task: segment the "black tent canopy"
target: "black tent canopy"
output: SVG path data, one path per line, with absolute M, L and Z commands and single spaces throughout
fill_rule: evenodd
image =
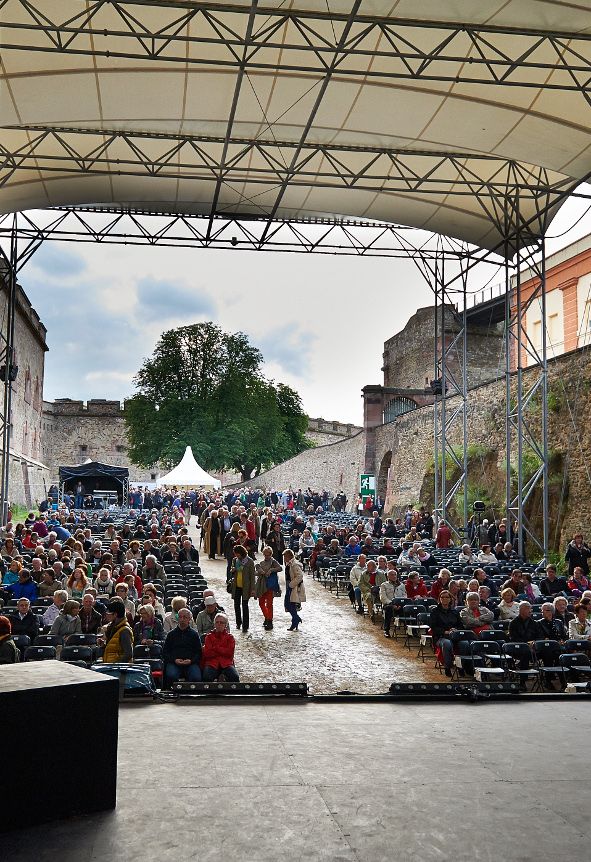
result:
M 74 493 L 79 480 L 84 487 L 84 493 L 93 495 L 96 491 L 114 491 L 122 504 L 127 506 L 129 486 L 129 471 L 127 467 L 111 465 L 98 462 L 89 462 L 76 466 L 61 466 L 59 469 L 60 499 L 63 499 L 63 493 Z

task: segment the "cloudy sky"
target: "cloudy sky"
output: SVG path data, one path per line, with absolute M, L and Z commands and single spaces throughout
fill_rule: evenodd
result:
M 317 255 L 126 247 L 46 242 L 21 272 L 19 280 L 48 330 L 44 397 L 48 400 L 62 397 L 122 399 L 134 393 L 133 378 L 145 358 L 150 355 L 161 332 L 183 324 L 212 320 L 228 331 L 244 331 L 263 354 L 267 376 L 295 387 L 309 416 L 362 424 L 361 389 L 365 384 L 382 382 L 381 366 L 383 342 L 401 329 L 417 308 L 432 304 L 432 292 L 412 262 L 401 260 L 347 258 Z M 586 204 L 572 201 L 562 210 L 552 226 L 551 234 L 560 234 L 585 212 Z M 591 218 L 587 215 L 567 235 L 549 243 L 552 251 L 591 231 Z M 496 268 L 484 267 L 472 276 L 471 289 L 478 289 L 495 276 Z

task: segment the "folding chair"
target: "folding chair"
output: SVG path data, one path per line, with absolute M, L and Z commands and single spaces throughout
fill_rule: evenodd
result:
M 52 646 L 37 646 L 33 645 L 28 647 L 25 651 L 24 658 L 24 662 L 33 661 L 38 661 L 51 660 L 56 658 L 56 648 Z
M 533 680 L 532 691 L 537 689 L 541 691 L 542 687 L 540 681 L 540 669 L 538 665 L 534 666 L 534 660 L 531 648 L 528 643 L 513 643 L 506 642 L 503 647 L 507 672 L 509 676 L 519 680 L 521 685 L 525 688 L 528 680 Z
M 591 667 L 589 663 L 589 659 L 587 655 L 583 653 L 563 653 L 560 657 L 560 663 L 566 678 L 567 673 L 570 681 L 576 685 L 584 681 L 591 679 Z
M 94 652 L 92 648 L 88 646 L 66 646 L 62 648 L 60 656 L 60 661 L 74 664 L 85 667 L 90 667 L 94 659 Z
M 501 681 L 504 679 L 505 673 L 502 663 L 501 645 L 495 640 L 485 640 L 477 639 L 470 642 L 470 651 L 473 663 L 474 673 L 475 679 L 479 682 L 486 682 L 492 680 Z
M 547 640 L 535 640 L 533 646 L 535 659 L 541 671 L 540 676 L 541 685 L 543 689 L 553 690 L 549 685 L 551 675 L 557 675 L 563 689 L 566 684 L 563 667 L 560 663 L 561 647 L 559 641 Z

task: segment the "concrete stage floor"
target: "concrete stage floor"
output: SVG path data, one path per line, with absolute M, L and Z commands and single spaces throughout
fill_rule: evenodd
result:
M 247 860 L 253 862 L 276 860 L 378 860 L 488 862 L 560 862 L 590 858 L 591 772 L 588 767 L 590 704 L 572 700 L 546 702 L 396 704 L 392 703 L 204 702 L 183 701 L 175 704 L 123 704 L 120 713 L 118 809 L 0 836 L 0 857 L 8 862 L 136 862 Z M 91 738 L 86 751 L 69 752 L 65 727 L 48 744 L 61 745 L 74 770 L 94 770 L 100 782 L 100 763 L 94 762 Z M 13 751 L 8 757 L 14 769 L 21 754 Z M 10 773 L 5 774 L 5 792 L 10 792 Z

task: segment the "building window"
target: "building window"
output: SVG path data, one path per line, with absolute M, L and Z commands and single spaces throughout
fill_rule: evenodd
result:
M 116 447 L 115 447 L 117 452 L 121 453 L 126 451 L 126 447 L 123 445 L 116 445 Z
M 532 333 L 532 341 L 533 345 L 536 350 L 541 350 L 542 344 L 542 333 L 541 320 L 537 320 L 533 322 Z
M 85 444 L 82 444 L 79 446 L 79 450 L 81 454 L 83 454 L 87 452 L 88 448 L 89 447 Z
M 151 481 L 155 482 L 157 477 L 156 473 L 151 473 Z
M 587 299 L 585 303 L 583 314 L 583 318 L 581 324 L 580 331 L 579 346 L 591 344 L 591 299 Z
M 549 315 L 548 320 L 548 339 L 551 344 L 558 344 L 561 340 L 559 336 L 558 327 L 558 314 L 554 313 Z
M 415 401 L 409 398 L 401 396 L 399 396 L 390 400 L 386 405 L 384 411 L 384 424 L 392 421 L 397 417 L 418 408 Z

